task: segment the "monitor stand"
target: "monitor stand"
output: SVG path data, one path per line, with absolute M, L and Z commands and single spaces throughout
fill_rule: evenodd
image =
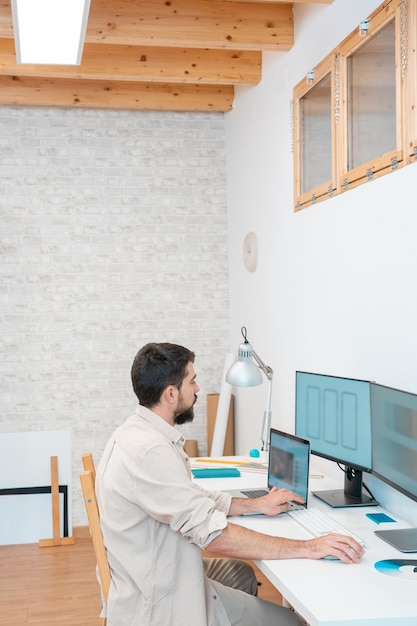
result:
M 375 499 L 370 496 L 364 494 L 362 488 L 362 471 L 346 466 L 345 471 L 344 489 L 318 491 L 311 493 L 334 508 L 369 506 L 374 506 L 379 504 Z

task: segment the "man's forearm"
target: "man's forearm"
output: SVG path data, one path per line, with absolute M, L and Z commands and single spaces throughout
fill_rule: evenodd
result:
M 237 558 L 257 560 L 270 559 L 304 558 L 317 559 L 333 556 L 346 563 L 359 563 L 364 552 L 364 548 L 351 537 L 334 533 L 307 540 L 297 540 L 267 535 L 253 531 L 231 523 L 209 544 L 208 549 L 222 555 Z
M 252 531 L 251 530 L 237 525 L 229 523 L 219 536 L 214 539 L 206 549 L 230 557 L 248 559 L 273 559 L 296 558 L 303 558 L 311 556 L 311 547 L 309 547 L 309 542 L 276 537 Z

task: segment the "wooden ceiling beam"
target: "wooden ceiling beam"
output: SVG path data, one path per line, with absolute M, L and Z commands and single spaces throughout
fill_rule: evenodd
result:
M 230 2 L 226 0 L 91 0 L 91 4 L 86 37 L 86 42 L 154 45 L 198 48 L 202 47 L 256 50 L 288 50 L 293 46 L 294 36 L 292 3 Z
M 225 0 L 91 0 L 86 36 L 86 43 L 101 43 L 117 45 L 138 45 L 172 47 L 213 48 L 252 50 L 287 51 L 292 47 L 294 40 L 293 13 L 293 3 L 240 2 Z M 11 18 L 10 0 L 0 0 L 0 39 L 13 37 Z
M 188 85 L 181 85 L 154 83 L 138 83 L 107 81 L 91 81 L 56 79 L 46 79 L 11 76 L 0 76 L 0 105 L 9 106 L 40 106 L 142 110 L 214 112 L 225 112 L 232 109 L 234 92 L 234 86 Z
M 262 52 L 244 51 L 166 48 L 130 46 L 85 44 L 81 66 L 57 66 L 20 64 L 16 64 L 14 41 L 9 39 L 0 39 L 0 75 L 16 75 L 21 76 L 67 78 L 89 80 L 107 80 L 178 83 L 233 84 L 257 84 L 261 78 Z
M 294 0 L 296 1 L 292 3 L 294 4 L 332 4 L 334 0 Z M 287 0 L 258 0 L 256 1 L 261 2 L 267 4 L 273 4 L 286 3 L 289 1 Z M 226 1 L 235 2 L 249 2 L 254 0 L 228 0 Z
M 0 105 L 83 107 L 119 109 L 186 111 L 228 111 L 232 108 L 235 84 L 257 84 L 261 78 L 262 51 L 286 51 L 292 48 L 294 39 L 293 3 L 277 0 L 92 0 L 81 66 L 57 66 L 17 64 L 16 60 L 10 0 L 0 0 Z M 321 3 L 330 5 L 333 0 L 297 0 L 301 4 Z

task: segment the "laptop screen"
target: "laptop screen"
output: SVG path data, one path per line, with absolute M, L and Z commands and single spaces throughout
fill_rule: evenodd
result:
M 310 445 L 309 441 L 293 435 L 271 428 L 270 433 L 270 449 L 268 471 L 268 487 L 286 488 L 303 497 L 304 500 L 307 504 L 310 451 Z

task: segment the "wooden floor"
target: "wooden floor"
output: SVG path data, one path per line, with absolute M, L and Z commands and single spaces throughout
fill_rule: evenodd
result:
M 74 545 L 54 547 L 40 547 L 36 544 L 30 544 L 10 546 L 0 546 L 0 626 L 103 626 L 100 617 L 99 589 L 95 574 L 95 559 L 91 540 L 83 531 L 80 537 L 77 533 Z M 261 583 L 259 590 L 259 596 L 281 605 L 281 596 L 267 579 L 257 569 L 258 579 Z

